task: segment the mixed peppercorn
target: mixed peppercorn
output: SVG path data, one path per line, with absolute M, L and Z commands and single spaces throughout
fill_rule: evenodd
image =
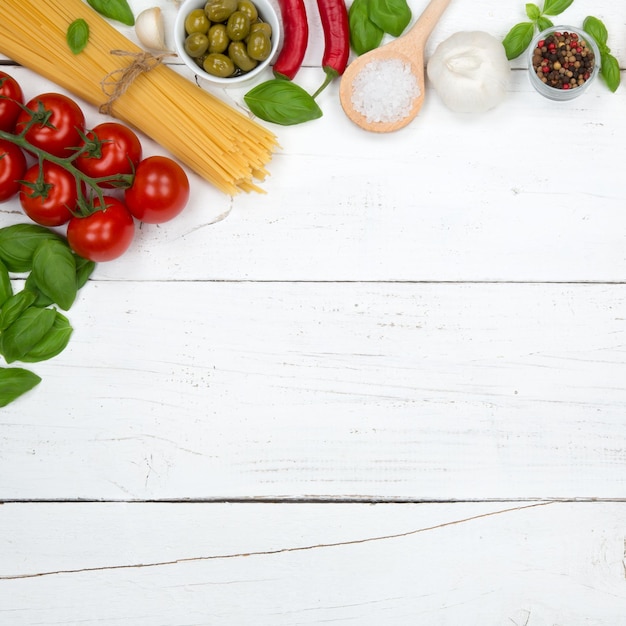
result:
M 593 51 L 581 37 L 576 33 L 564 31 L 551 33 L 544 39 L 539 41 L 533 53 L 532 64 L 539 79 L 544 83 L 553 88 L 566 90 L 582 86 L 591 76 L 594 66 L 595 60 Z

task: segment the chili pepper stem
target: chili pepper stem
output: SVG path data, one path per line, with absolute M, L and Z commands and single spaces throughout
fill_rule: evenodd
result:
M 335 70 L 325 66 L 324 70 L 326 74 L 325 80 L 319 88 L 315 91 L 312 96 L 314 100 L 318 95 L 323 92 L 326 87 L 336 78 L 338 77 L 339 73 Z

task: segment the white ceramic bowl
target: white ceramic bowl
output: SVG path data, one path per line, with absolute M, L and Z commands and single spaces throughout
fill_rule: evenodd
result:
M 528 61 L 529 75 L 531 83 L 537 92 L 549 99 L 557 101 L 564 101 L 573 99 L 583 94 L 591 85 L 596 80 L 600 67 L 600 53 L 597 45 L 594 39 L 582 29 L 566 25 L 556 25 L 538 34 L 533 40 L 528 52 Z M 541 81 L 533 67 L 533 56 L 539 42 L 545 39 L 554 32 L 561 32 L 576 33 L 580 39 L 584 41 L 589 49 L 593 52 L 594 58 L 594 64 L 589 78 L 581 85 L 572 89 L 562 89 L 550 86 Z
M 185 0 L 178 9 L 174 27 L 175 46 L 177 54 L 192 71 L 199 77 L 211 83 L 225 87 L 232 86 L 238 86 L 253 79 L 271 64 L 279 49 L 281 38 L 281 29 L 279 20 L 276 12 L 269 0 L 252 0 L 258 11 L 259 17 L 272 27 L 271 52 L 268 58 L 258 63 L 256 67 L 248 72 L 229 77 L 218 77 L 203 70 L 192 57 L 187 54 L 184 47 L 184 42 L 186 37 L 185 20 L 188 14 L 195 9 L 204 8 L 207 0 Z

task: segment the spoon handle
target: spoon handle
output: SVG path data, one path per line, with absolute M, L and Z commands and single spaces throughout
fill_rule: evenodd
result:
M 406 35 L 407 39 L 419 54 L 423 54 L 423 47 L 435 26 L 450 3 L 451 0 L 431 0 L 410 30 Z

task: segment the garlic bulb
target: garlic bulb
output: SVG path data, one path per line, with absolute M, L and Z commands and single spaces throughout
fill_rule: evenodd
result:
M 435 90 L 446 106 L 455 112 L 466 113 L 481 113 L 493 108 L 505 98 L 510 78 L 510 65 L 501 41 L 486 32 L 478 31 L 463 31 L 454 34 L 437 46 L 427 65 L 427 74 Z
M 166 50 L 163 16 L 159 7 L 154 7 L 142 11 L 137 17 L 135 21 L 135 32 L 141 44 L 145 47 L 155 50 Z

